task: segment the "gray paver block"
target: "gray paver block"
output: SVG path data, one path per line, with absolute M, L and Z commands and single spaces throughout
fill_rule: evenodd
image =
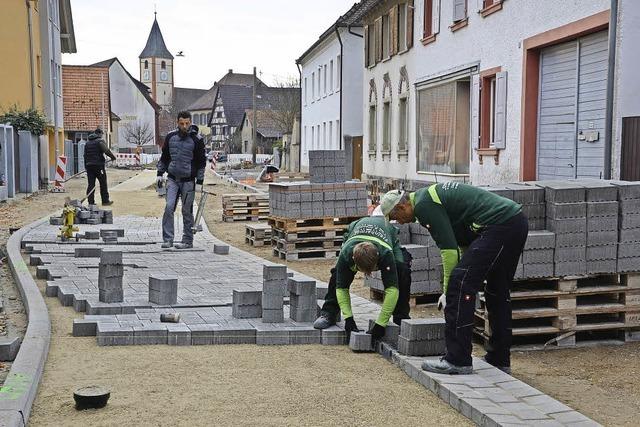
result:
M 554 265 L 552 261 L 551 263 L 547 263 L 527 264 L 523 265 L 523 278 L 539 278 L 554 277 Z
M 117 324 L 99 322 L 96 329 L 97 343 L 100 346 L 127 345 L 134 345 L 134 332 L 132 327 L 122 327 Z
M 227 245 L 214 244 L 214 253 L 220 255 L 228 255 L 229 253 L 229 246 Z
M 190 328 L 184 324 L 166 324 L 167 332 L 167 344 L 177 346 L 184 346 L 191 345 L 192 341 Z
M 298 278 L 293 277 L 287 279 L 287 286 L 288 290 L 291 294 L 304 296 L 309 295 L 316 295 L 316 281 L 312 280 L 306 280 Z
M 535 249 L 531 250 L 525 250 L 522 255 L 523 265 L 541 263 L 553 263 L 554 259 L 554 249 Z
M 351 332 L 349 342 L 349 346 L 352 351 L 357 352 L 372 352 L 373 350 L 372 336 L 364 332 Z
M 124 301 L 124 294 L 122 289 L 99 289 L 98 294 L 100 302 L 105 303 L 119 303 Z M 74 304 L 72 299 L 69 305 Z M 61 296 L 60 290 L 58 293 L 59 297 Z
M 290 309 L 290 318 L 297 322 L 310 323 L 314 322 L 318 314 L 317 308 L 313 309 Z
M 102 250 L 101 248 L 91 247 L 77 247 L 79 248 L 75 248 L 74 254 L 76 258 L 82 258 L 86 257 L 91 258 L 100 258 Z
M 398 351 L 402 354 L 413 356 L 426 356 L 441 355 L 445 353 L 446 350 L 445 339 L 417 340 L 410 340 L 402 336 L 398 337 L 398 338 Z
M 244 305 L 260 305 L 262 301 L 262 291 L 241 290 L 233 289 L 232 304 L 237 306 Z
M 262 299 L 261 304 L 263 309 L 274 310 L 282 310 L 283 304 L 284 302 L 282 294 L 275 294 L 263 292 L 262 295 Z
M 100 236 L 103 237 L 113 234 L 114 234 L 118 237 L 124 237 L 125 235 L 125 230 L 123 229 L 101 229 L 100 232 Z
M 437 340 L 444 339 L 445 321 L 443 318 L 434 318 L 428 319 L 403 319 L 400 328 L 400 336 L 412 341 L 425 340 Z
M 322 344 L 322 331 L 309 327 L 307 328 L 293 328 L 289 330 L 289 344 L 295 345 L 302 344 Z
M 348 344 L 346 336 L 346 331 L 342 328 L 338 326 L 334 325 L 321 331 L 321 343 L 324 345 L 344 345 Z
M 146 345 L 167 344 L 167 328 L 165 324 L 153 323 L 143 326 L 133 326 L 134 334 L 134 345 Z
M 121 264 L 102 264 L 102 262 L 99 266 L 99 278 L 121 278 L 124 274 L 124 266 Z
M 546 217 L 555 219 L 576 218 L 582 218 L 586 217 L 587 209 L 587 205 L 585 202 L 569 203 L 559 203 L 547 202 L 546 209 Z
M 263 266 L 263 280 L 281 280 L 286 283 L 288 277 L 287 272 L 287 267 L 283 265 L 272 263 L 265 263 Z
M 100 264 L 110 264 L 117 265 L 122 264 L 123 260 L 123 254 L 121 250 L 103 249 L 101 252 L 100 260 Z
M 258 318 L 262 317 L 262 305 L 233 305 L 232 310 L 232 316 L 239 319 L 254 318 Z
M 21 339 L 18 337 L 0 337 L 0 361 L 8 362 L 9 361 L 14 361 L 18 352 L 20 348 L 21 343 Z
M 525 245 L 525 250 L 536 249 L 546 249 L 555 247 L 555 233 L 545 230 L 533 230 L 529 231 L 527 239 Z
M 98 240 L 100 237 L 100 232 L 98 231 L 86 231 L 84 234 L 84 238 L 90 240 Z
M 262 326 L 256 326 L 256 345 L 285 345 L 289 344 L 289 331 L 283 328 L 274 328 L 269 325 Z
M 318 305 L 317 302 L 316 295 L 314 294 L 306 296 L 302 296 L 293 294 L 289 298 L 289 304 L 292 309 L 316 310 Z
M 191 339 L 192 345 L 209 345 L 213 344 L 214 340 L 214 335 L 217 325 L 203 323 L 205 324 L 194 324 L 188 326 L 191 331 Z
M 262 321 L 265 323 L 284 323 L 284 311 L 281 309 L 265 309 L 263 305 L 262 316 Z

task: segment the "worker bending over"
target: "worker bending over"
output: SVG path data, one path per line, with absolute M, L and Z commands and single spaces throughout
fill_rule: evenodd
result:
M 381 338 L 392 314 L 394 323 L 399 324 L 402 319 L 408 319 L 410 308 L 409 303 L 411 279 L 410 263 L 412 258 L 407 251 L 400 247 L 397 229 L 381 216 L 373 216 L 360 219 L 349 225 L 336 265 L 331 271 L 328 291 L 319 317 L 314 324 L 315 329 L 325 329 L 335 324 L 340 310 L 343 314 L 346 332 L 359 331 L 353 317 L 349 288 L 358 270 L 368 276 L 374 271 L 380 270 L 385 291 L 381 311 L 370 332 L 375 340 Z
M 528 221 L 519 204 L 483 189 L 460 183 L 453 182 L 433 185 L 410 194 L 396 190 L 386 193 L 381 200 L 383 214 L 389 218 L 404 223 L 418 222 L 429 231 L 440 250 L 443 264 L 443 293 L 438 302 L 439 308 L 444 308 L 445 322 L 446 355 L 438 361 L 424 361 L 422 369 L 433 372 L 452 374 L 472 374 L 472 335 L 476 294 L 486 282 L 485 295 L 489 321 L 492 331 L 485 358 L 487 362 L 505 371 L 510 371 L 510 350 L 512 338 L 510 288 L 528 233 Z M 459 248 L 469 243 L 463 254 Z M 461 242 L 462 235 L 470 241 Z

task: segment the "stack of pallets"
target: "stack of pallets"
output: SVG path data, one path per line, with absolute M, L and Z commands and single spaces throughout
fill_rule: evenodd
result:
M 256 223 L 254 224 L 247 224 L 245 228 L 246 231 L 245 236 L 245 242 L 250 245 L 256 247 L 263 246 L 271 244 L 272 232 L 271 226 L 267 223 Z
M 269 222 L 272 228 L 272 243 L 273 255 L 285 260 L 290 261 L 309 259 L 332 259 L 338 256 L 344 235 L 350 223 L 360 217 L 300 219 L 270 217 Z
M 263 220 L 267 218 L 269 214 L 269 195 L 266 193 L 254 193 L 250 194 L 224 194 L 222 197 L 222 203 L 223 213 L 222 218 L 224 222 L 243 221 L 254 221 Z

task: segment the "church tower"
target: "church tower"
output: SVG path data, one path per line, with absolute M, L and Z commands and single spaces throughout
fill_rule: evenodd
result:
M 166 46 L 156 18 L 154 16 L 154 21 L 145 47 L 139 56 L 140 64 L 140 81 L 151 88 L 151 96 L 163 109 L 168 110 L 171 108 L 174 84 L 173 67 L 173 56 L 169 51 Z

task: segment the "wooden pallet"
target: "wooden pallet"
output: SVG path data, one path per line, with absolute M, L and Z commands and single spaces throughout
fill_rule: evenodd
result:
M 272 234 L 274 238 L 283 239 L 287 241 L 297 241 L 302 239 L 323 238 L 328 239 L 332 238 L 335 239 L 342 238 L 346 231 L 346 227 L 341 229 L 314 230 L 308 231 L 299 231 L 289 232 L 284 230 L 278 229 L 273 229 Z
M 237 215 L 223 215 L 222 219 L 224 222 L 247 221 L 258 221 L 262 220 L 267 219 L 267 216 L 263 215 L 255 215 L 239 214 Z
M 272 234 L 272 230 L 270 226 L 266 223 L 259 223 L 255 224 L 247 224 L 245 227 L 245 235 L 248 236 L 258 238 L 268 238 L 270 239 Z
M 251 246 L 255 247 L 259 247 L 266 246 L 271 244 L 271 240 L 269 239 L 267 240 L 259 238 L 249 236 L 245 236 L 245 243 Z
M 409 302 L 411 307 L 414 307 L 418 305 L 433 304 L 437 303 L 440 293 L 417 293 L 412 295 L 411 293 Z M 379 290 L 370 288 L 370 300 L 375 301 L 382 302 L 384 298 L 384 291 Z
M 518 282 L 511 293 L 512 307 L 512 329 L 515 342 L 519 340 L 528 344 L 552 341 L 557 345 L 572 346 L 585 336 L 590 336 L 605 331 L 624 335 L 625 331 L 640 327 L 640 276 L 636 274 L 624 275 L 599 275 L 570 278 Z M 491 325 L 489 324 L 484 296 L 480 295 L 478 308 L 475 313 L 475 331 L 477 336 L 486 341 L 491 334 Z
M 272 237 L 272 246 L 282 251 L 296 251 L 302 249 L 337 249 L 339 250 L 342 244 L 343 240 L 342 238 L 313 238 L 299 239 L 295 241 L 290 241 L 283 239 Z
M 290 261 L 313 259 L 335 259 L 339 254 L 339 249 L 323 249 L 313 248 L 297 249 L 293 251 L 287 251 L 276 248 L 272 248 L 273 252 L 273 256 L 283 260 Z
M 256 202 L 260 202 L 269 201 L 269 195 L 266 193 L 240 193 L 236 194 L 222 194 L 222 204 L 229 203 L 239 202 L 243 203 Z
M 304 232 L 315 231 L 338 230 L 343 230 L 347 228 L 351 222 L 361 218 L 362 217 L 329 217 L 306 219 L 284 218 L 271 216 L 268 220 L 270 225 L 275 229 L 287 232 L 288 233 L 306 231 Z

